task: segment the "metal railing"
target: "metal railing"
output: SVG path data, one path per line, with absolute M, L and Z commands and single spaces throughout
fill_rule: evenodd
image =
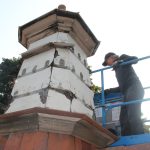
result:
M 119 102 L 118 104 L 106 103 L 106 101 L 104 93 L 104 71 L 112 68 L 114 66 L 108 66 L 110 67 L 106 67 L 101 69 L 95 70 L 90 73 L 94 74 L 93 73 L 101 72 L 101 102 L 100 102 L 102 109 L 102 126 L 105 127 L 106 125 L 106 114 L 108 109 L 112 109 L 112 108 L 121 106 L 125 105 L 129 105 L 135 103 L 140 103 L 146 101 L 150 101 L 150 98 L 148 98 L 140 100 L 135 100 L 127 102 Z M 124 65 L 131 64 L 135 62 L 143 60 L 148 59 L 150 58 L 150 56 L 145 56 L 147 57 L 141 57 L 143 58 L 136 59 L 121 63 L 120 65 Z M 147 89 L 150 88 L 150 87 L 146 87 L 143 89 Z

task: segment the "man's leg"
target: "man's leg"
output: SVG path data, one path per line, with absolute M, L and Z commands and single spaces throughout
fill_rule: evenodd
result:
M 141 118 L 141 104 L 139 103 L 135 104 L 133 104 L 127 105 L 127 111 L 128 121 L 130 129 L 130 135 L 139 134 L 140 134 L 144 133 L 143 124 Z M 134 84 L 134 85 L 130 87 L 127 91 L 126 95 L 125 96 L 126 100 L 129 101 L 141 99 L 143 99 L 144 93 L 144 92 L 143 88 L 139 87 L 138 85 Z
M 128 121 L 127 108 L 126 106 L 121 106 L 120 119 L 121 133 L 122 136 L 126 136 L 130 134 L 130 130 Z
M 128 121 L 130 128 L 130 135 L 141 134 L 145 133 L 144 132 L 143 125 L 141 118 L 141 104 L 130 104 L 132 105 L 128 105 L 127 108 L 128 117 Z

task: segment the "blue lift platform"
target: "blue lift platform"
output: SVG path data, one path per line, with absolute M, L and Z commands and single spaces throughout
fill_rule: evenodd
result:
M 109 66 L 111 67 L 107 67 L 93 71 L 91 72 L 94 73 L 101 72 L 101 93 L 95 93 L 94 98 L 94 103 L 96 108 L 101 108 L 102 110 L 102 126 L 105 127 L 106 127 L 106 115 L 108 111 L 109 110 L 115 107 L 118 107 L 124 105 L 129 105 L 135 103 L 141 103 L 145 101 L 150 101 L 150 98 L 148 98 L 140 100 L 135 100 L 128 102 L 123 102 L 122 99 L 122 94 L 120 93 L 112 93 L 108 94 L 105 98 L 104 91 L 104 76 L 103 72 L 108 69 L 110 69 L 113 67 Z M 146 133 L 144 134 L 137 135 L 125 136 L 119 136 L 119 137 L 118 141 L 117 141 L 108 147 L 123 147 L 123 146 L 127 147 L 132 145 L 132 146 L 136 145 L 135 146 L 143 144 L 149 144 L 148 148 L 141 148 L 147 150 L 149 149 L 150 150 L 150 133 Z M 150 56 L 148 56 L 138 59 L 137 60 L 139 61 L 144 60 L 150 58 Z M 131 60 L 132 61 L 124 62 L 120 65 L 125 65 L 131 63 L 136 60 Z M 149 89 L 150 87 L 146 87 L 145 89 Z

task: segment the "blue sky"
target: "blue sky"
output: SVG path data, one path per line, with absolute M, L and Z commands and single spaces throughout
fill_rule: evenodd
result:
M 140 58 L 145 56 L 150 55 L 150 23 L 149 19 L 150 17 L 149 0 L 94 0 L 90 1 L 80 0 L 0 0 L 0 11 L 1 9 L 0 18 L 1 22 L 0 27 L 0 39 L 1 43 L 0 48 L 0 63 L 3 57 L 8 58 L 19 57 L 22 52 L 27 51 L 22 45 L 18 43 L 18 27 L 58 7 L 59 4 L 65 4 L 68 11 L 80 12 L 80 14 L 95 35 L 101 43 L 95 55 L 87 60 L 89 64 L 92 68 L 94 70 L 102 67 L 103 57 L 107 52 L 112 51 L 119 55 L 123 54 L 134 55 Z M 141 62 L 134 66 L 136 71 L 144 86 L 150 86 L 149 71 L 150 60 L 145 61 Z M 112 71 L 107 71 L 105 74 L 105 88 L 117 86 L 116 80 Z M 94 74 L 92 77 L 94 83 L 100 86 L 100 74 Z

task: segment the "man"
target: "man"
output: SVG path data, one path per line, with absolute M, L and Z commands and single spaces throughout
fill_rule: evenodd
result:
M 126 102 L 134 100 L 143 99 L 144 94 L 144 90 L 141 83 L 134 70 L 132 66 L 132 64 L 138 63 L 137 62 L 137 57 L 133 56 L 129 56 L 124 54 L 119 57 L 119 56 L 112 52 L 109 53 L 105 55 L 105 59 L 102 65 L 105 66 L 113 66 L 113 70 L 115 71 L 116 77 L 119 85 L 120 86 L 116 88 L 112 88 L 105 90 L 105 94 L 110 93 L 116 92 L 120 92 L 122 93 L 124 98 L 123 97 L 124 102 Z M 140 134 L 144 133 L 143 124 L 141 118 L 141 104 L 139 103 L 135 103 L 137 104 L 133 104 L 121 106 L 120 118 L 121 134 L 123 136 L 131 135 Z M 126 65 L 119 65 L 123 62 L 129 61 L 131 60 L 135 60 L 134 62 Z

